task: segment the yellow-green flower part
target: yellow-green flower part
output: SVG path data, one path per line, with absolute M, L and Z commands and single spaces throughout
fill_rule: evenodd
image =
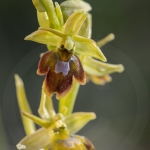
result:
M 95 113 L 91 112 L 78 112 L 71 114 L 70 112 L 67 116 L 66 113 L 68 111 L 69 105 L 68 103 L 68 108 L 67 108 L 62 105 L 63 112 L 56 113 L 53 106 L 52 99 L 45 94 L 42 89 L 41 99 L 40 104 L 38 111 L 39 114 L 41 118 L 38 117 L 33 115 L 31 111 L 30 107 L 26 98 L 26 96 L 23 83 L 21 79 L 18 75 L 15 75 L 15 79 L 17 96 L 18 101 L 20 110 L 20 112 L 23 118 L 28 119 L 23 121 L 23 123 L 27 136 L 20 141 L 17 145 L 17 148 L 20 150 L 20 149 L 33 150 L 37 150 L 41 149 L 48 150 L 48 148 L 54 144 L 54 145 L 59 143 L 56 142 L 60 140 L 64 141 L 68 139 L 82 128 L 90 121 L 96 118 L 96 117 Z M 77 140 L 80 144 L 81 142 L 80 149 L 78 150 L 88 150 L 86 147 L 87 143 L 88 145 L 87 141 L 86 143 L 81 140 L 81 139 L 85 140 L 83 139 L 85 138 L 81 138 Z M 32 127 L 35 127 L 34 122 L 39 125 L 41 126 L 41 128 L 37 130 Z

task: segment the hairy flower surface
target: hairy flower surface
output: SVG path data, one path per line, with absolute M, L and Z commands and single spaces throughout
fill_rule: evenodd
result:
M 59 49 L 50 51 L 44 54 L 43 55 L 40 60 L 37 72 L 40 75 L 46 74 L 46 76 L 43 86 L 45 92 L 48 96 L 52 96 L 54 92 L 55 94 L 56 92 L 56 98 L 58 99 L 65 95 L 70 89 L 73 83 L 73 77 L 81 84 L 85 84 L 86 82 L 86 77 L 83 69 L 79 59 L 77 56 L 62 47 Z

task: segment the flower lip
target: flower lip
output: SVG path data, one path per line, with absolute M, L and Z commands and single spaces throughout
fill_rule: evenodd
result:
M 46 74 L 46 77 L 43 84 L 44 91 L 48 96 L 52 96 L 55 92 L 56 94 L 56 98 L 58 99 L 66 95 L 70 90 L 73 84 L 73 77 L 81 84 L 85 84 L 86 82 L 86 76 L 84 70 L 80 61 L 78 57 L 71 52 L 67 50 L 62 48 L 63 49 L 58 49 L 50 51 L 44 54 L 43 55 L 40 60 L 37 73 L 40 75 L 42 75 Z
M 57 59 L 57 63 L 55 65 L 55 73 L 57 73 L 57 74 L 62 72 L 65 77 L 68 73 L 70 69 L 70 65 L 69 64 L 71 60 L 71 57 L 68 62 L 62 61 L 60 60 L 58 55 L 57 53 L 58 58 Z

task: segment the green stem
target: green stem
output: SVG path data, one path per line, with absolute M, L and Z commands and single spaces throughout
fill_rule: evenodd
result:
M 59 100 L 59 112 L 63 114 L 65 116 L 66 116 L 72 113 L 74 106 L 74 105 L 78 92 L 80 85 L 79 87 L 79 83 L 74 80 L 73 83 L 74 81 L 72 89 L 70 91 L 66 96 Z M 63 111 L 66 107 L 67 108 L 65 112 Z

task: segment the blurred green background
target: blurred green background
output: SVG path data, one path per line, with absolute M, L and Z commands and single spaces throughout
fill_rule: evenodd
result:
M 74 111 L 94 111 L 97 115 L 97 119 L 91 122 L 82 130 L 78 134 L 87 136 L 94 144 L 97 150 L 150 150 L 150 119 L 149 115 L 150 105 L 149 101 L 150 85 L 150 71 L 149 67 L 150 61 L 150 0 L 92 0 L 87 0 L 93 8 L 91 12 L 93 16 L 93 24 L 92 28 L 93 32 L 92 37 L 94 40 L 98 40 L 110 33 L 115 33 L 116 39 L 102 48 L 102 50 L 108 59 L 108 63 L 123 64 L 126 70 L 121 74 L 116 73 L 112 75 L 114 81 L 104 86 L 99 86 L 89 83 L 85 86 L 81 86 L 76 102 Z M 1 111 L 0 122 L 0 149 L 7 150 L 7 149 L 16 150 L 15 144 L 24 137 L 24 133 L 17 104 L 13 74 L 18 73 L 24 81 L 28 98 L 32 108 L 33 112 L 36 116 L 40 98 L 41 85 L 44 78 L 36 75 L 37 64 L 39 59 L 39 54 L 46 51 L 46 47 L 37 43 L 26 41 L 23 40 L 25 36 L 38 29 L 38 26 L 35 7 L 32 4 L 31 0 L 12 0 L 4 1 L 0 0 L 0 5 L 0 85 L 0 106 Z M 57 2 L 61 3 L 63 1 L 59 0 Z M 58 101 L 54 101 L 56 106 Z

